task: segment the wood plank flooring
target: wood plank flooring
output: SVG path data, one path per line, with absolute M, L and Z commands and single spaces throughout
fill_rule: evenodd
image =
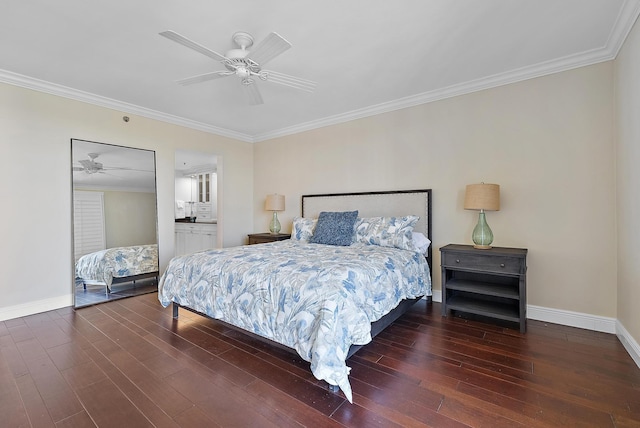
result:
M 154 293 L 75 310 L 68 308 L 0 322 L 0 427 L 211 427 L 224 426 L 297 427 L 371 427 L 422 426 L 445 427 L 640 427 L 640 371 L 615 336 L 529 320 L 526 335 L 512 329 L 454 317 L 440 317 L 440 304 L 421 302 L 348 361 L 355 404 L 349 404 L 340 393 L 333 393 L 311 375 L 308 364 L 295 355 L 268 345 L 183 309 L 178 320 L 171 319 L 171 308 L 163 309 Z
M 82 283 L 77 283 L 75 287 L 75 304 L 77 308 L 96 304 L 111 300 L 115 300 L 148 293 L 157 292 L 157 278 L 147 278 L 133 282 L 119 283 L 111 286 L 112 293 L 107 293 L 105 286 L 97 285 L 87 285 L 85 288 Z

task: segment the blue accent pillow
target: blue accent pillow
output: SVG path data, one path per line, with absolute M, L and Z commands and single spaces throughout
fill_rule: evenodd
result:
M 352 243 L 354 232 L 354 226 L 358 216 L 358 211 L 334 212 L 326 212 L 322 211 L 319 215 L 315 229 L 309 241 L 312 243 L 332 245 L 343 246 L 348 246 Z

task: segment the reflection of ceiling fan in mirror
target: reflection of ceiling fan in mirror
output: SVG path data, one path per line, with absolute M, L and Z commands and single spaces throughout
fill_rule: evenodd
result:
M 95 161 L 99 157 L 99 153 L 88 153 L 87 155 L 89 159 L 84 159 L 78 160 L 79 166 L 73 166 L 72 170 L 75 172 L 83 172 L 87 174 L 108 174 L 107 171 L 114 171 L 118 170 L 123 171 L 152 172 L 154 171 L 150 171 L 130 168 L 124 167 L 106 167 L 100 162 Z
M 160 35 L 218 61 L 224 66 L 225 70 L 211 72 L 180 80 L 176 83 L 187 85 L 230 76 L 237 76 L 250 104 L 255 105 L 263 104 L 263 100 L 256 83 L 256 79 L 282 85 L 313 93 L 316 83 L 311 81 L 268 70 L 261 69 L 265 64 L 291 47 L 290 43 L 275 32 L 271 33 L 253 49 L 249 50 L 255 39 L 247 32 L 235 32 L 231 38 L 238 48 L 227 51 L 225 55 L 220 54 L 205 47 L 173 31 L 163 31 Z

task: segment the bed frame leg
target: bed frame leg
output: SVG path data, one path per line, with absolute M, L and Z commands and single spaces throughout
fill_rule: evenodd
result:
M 178 311 L 179 305 L 177 303 L 173 302 L 172 304 L 173 318 L 176 319 L 178 318 Z

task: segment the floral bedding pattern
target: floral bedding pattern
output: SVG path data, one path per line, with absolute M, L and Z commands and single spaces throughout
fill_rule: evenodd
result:
M 81 257 L 76 263 L 76 278 L 80 278 L 85 281 L 103 283 L 110 287 L 114 278 L 120 278 L 158 271 L 158 251 L 156 243 L 148 245 L 112 248 L 88 254 Z
M 396 306 L 402 299 L 431 295 L 431 279 L 428 265 L 423 255 L 412 251 L 359 243 L 348 246 L 337 246 L 286 240 L 272 243 L 205 251 L 172 259 L 159 284 L 158 298 L 164 307 L 174 302 L 295 349 L 302 358 L 311 363 L 311 370 L 315 377 L 340 387 L 351 403 L 352 393 L 348 378 L 349 369 L 345 360 L 351 344 L 362 345 L 371 341 L 371 322 L 378 320 Z

